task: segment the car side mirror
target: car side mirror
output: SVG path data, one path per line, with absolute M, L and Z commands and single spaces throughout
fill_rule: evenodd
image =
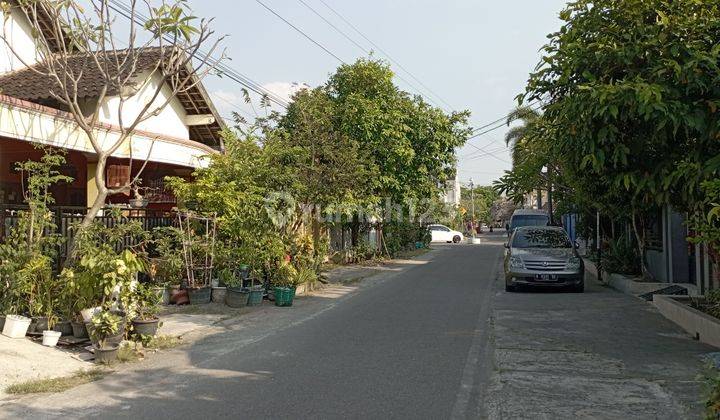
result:
M 510 228 L 509 224 L 506 224 L 505 226 L 505 230 L 508 231 L 510 230 Z

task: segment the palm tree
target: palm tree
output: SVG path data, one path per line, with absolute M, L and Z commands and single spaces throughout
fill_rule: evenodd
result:
M 509 126 L 515 121 L 522 120 L 522 124 L 511 128 L 505 136 L 505 141 L 507 146 L 512 148 L 511 154 L 513 165 L 515 165 L 522 157 L 522 144 L 532 124 L 538 120 L 541 115 L 539 111 L 529 106 L 520 106 L 513 110 L 507 117 L 507 125 Z
M 533 124 L 539 120 L 541 116 L 540 112 L 535 108 L 526 105 L 524 106 L 519 106 L 510 113 L 507 118 L 507 125 L 509 126 L 515 121 L 521 120 L 523 124 L 512 127 L 505 136 L 506 145 L 512 149 L 511 152 L 513 167 L 519 164 L 527 151 L 525 146 L 527 146 L 527 137 Z M 538 187 L 537 194 L 537 204 L 538 208 L 542 208 L 542 190 Z

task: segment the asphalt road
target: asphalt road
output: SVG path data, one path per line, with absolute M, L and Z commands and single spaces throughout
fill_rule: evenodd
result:
M 483 399 L 490 377 L 488 337 L 491 299 L 502 252 L 502 243 L 499 235 L 496 243 L 483 245 L 439 245 L 424 264 L 415 265 L 386 280 L 364 289 L 340 303 L 286 327 L 251 340 L 240 330 L 208 338 L 185 350 L 176 363 L 186 363 L 186 369 L 157 368 L 126 375 L 113 375 L 98 383 L 78 388 L 51 400 L 70 401 L 69 407 L 81 403 L 82 408 L 58 408 L 60 413 L 73 417 L 124 418 L 415 418 L 485 417 Z M 5 407 L 12 416 L 44 417 L 53 411 L 17 406 Z

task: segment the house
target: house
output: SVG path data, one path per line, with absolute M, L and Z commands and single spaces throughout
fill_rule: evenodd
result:
M 702 294 L 710 290 L 720 288 L 720 273 L 715 262 L 717 258 L 706 245 L 695 244 L 687 240 L 695 234 L 687 225 L 688 215 L 677 211 L 667 204 L 647 221 L 645 226 L 646 248 L 646 257 L 648 268 L 657 282 L 692 285 Z
M 4 22 L 4 31 L 13 48 L 0 41 L 0 204 L 6 208 L 23 203 L 22 176 L 14 170 L 16 162 L 39 158 L 42 152 L 33 147 L 33 143 L 56 147 L 65 151 L 67 164 L 61 171 L 75 180 L 71 183 L 57 186 L 54 193 L 57 206 L 89 207 L 96 197 L 95 172 L 97 157 L 87 134 L 77 124 L 61 103 L 53 97 L 53 80 L 35 71 L 45 65 L 38 57 L 36 42 L 27 17 L 15 2 Z M 222 149 L 220 133 L 225 126 L 203 85 L 199 83 L 187 91 L 172 97 L 172 89 L 165 85 L 156 103 L 167 100 L 169 104 L 161 112 L 140 123 L 132 136 L 109 159 L 105 175 L 108 187 L 118 187 L 137 174 L 147 159 L 147 164 L 140 176 L 148 201 L 147 209 L 170 210 L 175 204 L 174 198 L 165 190 L 163 180 L 167 175 L 189 177 L 194 169 L 206 164 L 203 157 Z M 104 144 L 112 144 L 121 134 L 118 92 L 108 91 L 106 97 L 100 102 L 100 91 L 104 86 L 92 70 L 92 62 L 86 54 L 78 53 L 68 58 L 68 68 L 86 69 L 78 83 L 78 92 L 82 95 L 83 113 L 91 113 L 99 108 L 99 122 L 93 129 L 98 140 Z M 123 106 L 122 118 L 126 121 L 136 116 L 160 81 L 154 72 L 159 50 L 152 48 L 132 51 L 139 57 L 131 75 L 138 93 Z M 131 198 L 130 193 L 108 196 L 107 204 L 127 205 Z M 61 48 L 50 29 L 41 34 L 52 48 Z M 40 27 L 47 27 L 39 16 Z M 119 49 L 118 55 L 127 53 Z

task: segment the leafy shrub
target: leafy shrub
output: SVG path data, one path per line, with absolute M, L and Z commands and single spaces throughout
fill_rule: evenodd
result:
M 608 249 L 602 254 L 601 261 L 602 268 L 608 272 L 613 273 L 629 275 L 638 275 L 641 271 L 641 261 L 637 247 L 633 241 L 628 239 L 625 235 L 621 235 L 617 240 L 610 241 Z

